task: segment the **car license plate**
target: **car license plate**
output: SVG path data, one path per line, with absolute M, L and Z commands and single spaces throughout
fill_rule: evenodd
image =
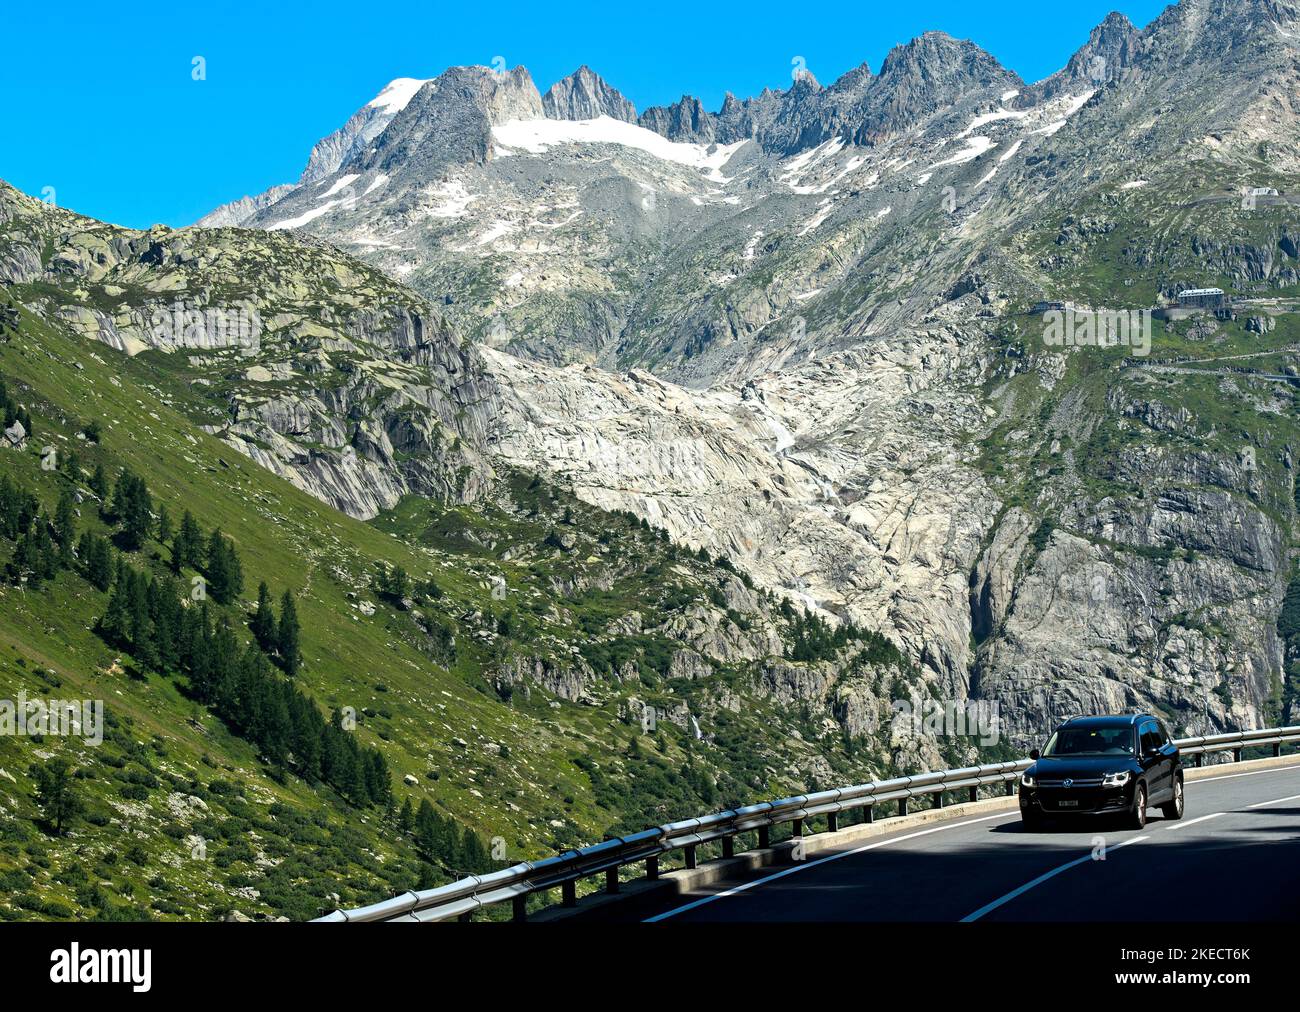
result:
M 1060 807 L 1077 807 L 1079 803 L 1078 800 L 1062 800 L 1058 802 Z

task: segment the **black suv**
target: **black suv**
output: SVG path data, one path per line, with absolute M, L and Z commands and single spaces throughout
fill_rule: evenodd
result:
M 1148 806 L 1158 805 L 1166 819 L 1181 819 L 1184 810 L 1183 775 L 1179 752 L 1159 718 L 1144 713 L 1133 715 L 1072 718 L 1058 726 L 1040 754 L 1036 749 L 1029 754 L 1035 763 L 1022 773 L 1019 800 L 1022 823 L 1027 828 L 1037 828 L 1047 817 L 1110 814 L 1122 816 L 1130 828 L 1144 828 Z

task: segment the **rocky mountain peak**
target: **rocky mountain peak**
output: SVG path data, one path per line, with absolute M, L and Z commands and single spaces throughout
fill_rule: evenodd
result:
M 630 123 L 637 122 L 635 105 L 584 64 L 579 69 L 551 86 L 542 99 L 545 114 L 553 119 L 586 120 L 604 116 Z
M 804 69 L 795 73 L 791 87 L 785 94 L 792 96 L 802 96 L 815 94 L 821 91 L 822 87 L 812 72 Z
M 674 141 L 701 143 L 712 143 L 716 137 L 715 116 L 706 111 L 699 99 L 688 95 L 684 95 L 678 102 L 670 106 L 651 107 L 643 112 L 638 121 L 640 125 Z
M 840 92 L 858 91 L 870 83 L 873 77 L 868 63 L 864 62 L 856 67 L 844 73 L 829 86 L 829 90 Z
M 1133 65 L 1140 48 L 1141 33 L 1123 13 L 1112 12 L 1092 30 L 1087 43 L 1074 53 L 1064 68 L 1038 84 L 1025 97 L 1025 101 L 1050 99 L 1059 94 L 1120 80 L 1126 69 Z
M 343 126 L 316 143 L 301 174 L 296 183 L 279 184 L 256 196 L 246 196 L 216 208 L 196 223 L 202 227 L 215 227 L 243 225 L 298 187 L 324 179 L 332 175 L 347 161 L 365 149 L 411 101 L 428 82 L 422 79 L 398 78 L 390 82 L 372 100 L 352 114 Z
M 345 167 L 356 174 L 376 169 L 388 174 L 407 173 L 422 178 L 448 164 L 481 163 L 487 160 L 492 126 L 512 120 L 544 119 L 543 101 L 527 70 L 521 66 L 501 72 L 482 66 L 453 67 L 419 89 L 370 147 L 351 158 Z
M 491 123 L 495 124 L 515 120 L 539 119 L 545 115 L 541 97 L 527 69 L 521 65 L 505 72 L 487 71 L 491 78 L 488 108 Z
M 1143 31 L 1145 49 L 1151 52 L 1154 58 L 1175 61 L 1184 58 L 1200 61 L 1221 59 L 1225 52 L 1273 46 L 1284 40 L 1294 41 L 1293 28 L 1300 19 L 1300 6 L 1290 0 L 1183 0 L 1167 9 Z
M 1003 67 L 994 56 L 969 40 L 960 40 L 940 31 L 930 31 L 890 51 L 883 62 L 879 78 L 883 81 L 897 81 L 930 79 L 941 82 L 950 82 L 963 79 L 976 84 L 989 83 L 1000 78 L 1014 75 Z
M 909 128 L 941 109 L 957 106 L 968 98 L 990 91 L 1018 89 L 1024 85 L 1018 75 L 1006 69 L 988 52 L 969 40 L 958 40 L 943 32 L 930 31 L 890 51 L 882 65 L 880 74 L 861 87 L 862 97 L 845 117 L 847 137 L 857 144 L 874 144 L 884 138 Z

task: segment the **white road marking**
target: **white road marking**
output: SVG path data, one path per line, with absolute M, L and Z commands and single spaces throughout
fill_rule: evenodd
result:
M 1034 888 L 1038 885 L 1073 867 L 1096 860 L 1090 850 L 1088 854 L 1054 868 L 1012 891 L 982 907 L 961 919 L 961 923 L 974 922 L 986 914 Z M 1108 849 L 1116 850 L 1128 845 L 1148 839 L 1147 834 L 1128 839 Z
M 1012 810 L 993 815 L 935 827 L 898 837 L 882 840 L 847 851 L 838 852 L 816 860 L 803 862 L 778 872 L 699 899 L 657 915 L 645 919 L 644 923 L 658 922 L 681 913 L 748 890 L 758 886 L 840 858 L 849 857 L 889 845 L 944 831 L 995 819 L 1004 819 L 1015 814 Z
M 1293 796 L 1265 801 L 1249 805 L 1248 809 L 1258 808 L 1289 801 L 1300 800 L 1300 795 Z
M 902 842 L 941 831 L 1014 815 L 1013 811 L 932 828 L 903 836 L 895 837 L 799 864 L 770 875 L 706 896 L 657 915 L 645 919 L 644 923 L 658 922 L 687 911 L 840 858 L 852 856 L 894 843 Z M 1091 852 L 1082 858 L 1063 864 L 963 918 L 961 922 L 971 922 L 1060 873 L 1092 859 Z M 1242 777 L 1300 770 L 1300 764 L 1199 779 L 1192 783 L 1207 783 Z M 1149 839 L 1147 834 L 1120 843 L 1109 849 L 1117 849 Z M 1221 812 L 1176 824 L 1186 826 L 1228 813 Z M 1277 801 L 1296 800 L 1288 797 Z
M 1300 770 L 1300 765 L 1292 765 L 1219 776 L 1194 780 L 1192 783 L 1207 783 L 1243 777 L 1273 773 L 1293 771 Z
M 1168 827 L 1166 831 L 1172 831 L 1216 818 L 1229 813 L 1225 812 L 1216 812 L 1199 817 L 1195 819 L 1171 823 Z

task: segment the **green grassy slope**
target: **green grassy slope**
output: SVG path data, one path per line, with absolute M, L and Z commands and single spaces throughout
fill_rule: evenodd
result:
M 354 709 L 360 742 L 380 748 L 392 769 L 395 805 L 426 800 L 479 835 L 502 860 L 517 860 L 715 806 L 890 770 L 890 754 L 871 738 L 850 739 L 807 707 L 785 706 L 758 687 L 759 660 L 718 664 L 709 678 L 671 677 L 670 660 L 683 643 L 660 631 L 609 628 L 635 610 L 644 630 L 700 615 L 732 634 L 766 623 L 794 650 L 798 619 L 759 594 L 747 615 L 727 605 L 727 589 L 745 582 L 726 567 L 681 552 L 630 518 L 601 513 L 526 475 L 505 475 L 481 503 L 450 506 L 412 497 L 368 524 L 339 514 L 237 454 L 187 418 L 184 377 L 156 352 L 129 359 L 24 311 L 18 331 L 0 344 L 0 374 L 34 419 L 35 435 L 22 449 L 0 449 L 0 470 L 34 493 L 51 513 L 63 487 L 78 490 L 80 528 L 112 534 L 87 487 L 95 467 L 136 472 L 175 521 L 190 509 L 206 532 L 219 526 L 236 546 L 245 566 L 245 600 L 226 610 L 241 633 L 259 581 L 295 595 L 304 633 L 304 667 L 296 682 L 323 710 Z M 94 632 L 108 600 L 73 568 L 39 589 L 0 587 L 0 698 L 103 699 L 111 728 L 98 748 L 74 738 L 0 737 L 0 917 L 281 915 L 301 919 L 459 873 L 454 858 L 430 860 L 392 812 L 351 806 L 326 787 L 274 768 L 191 697 L 185 677 L 151 671 Z M 880 638 L 858 631 L 808 653 L 804 667 L 835 657 L 842 679 L 873 684 L 884 698 L 908 669 Z M 62 756 L 71 763 L 87 812 L 65 836 L 54 836 L 39 815 L 30 768 Z M 513 660 L 588 673 L 582 697 L 568 700 L 530 679 L 508 685 L 495 675 Z M 438 588 L 409 603 L 386 599 L 370 584 L 378 562 Z M 686 723 L 664 718 L 647 734 L 638 717 L 640 704 L 709 714 L 703 739 Z M 131 561 L 161 574 L 170 552 L 152 540 Z M 99 445 L 78 437 L 94 421 L 100 424 Z M 48 447 L 65 466 L 42 470 Z M 65 469 L 70 452 L 80 459 L 75 476 Z

